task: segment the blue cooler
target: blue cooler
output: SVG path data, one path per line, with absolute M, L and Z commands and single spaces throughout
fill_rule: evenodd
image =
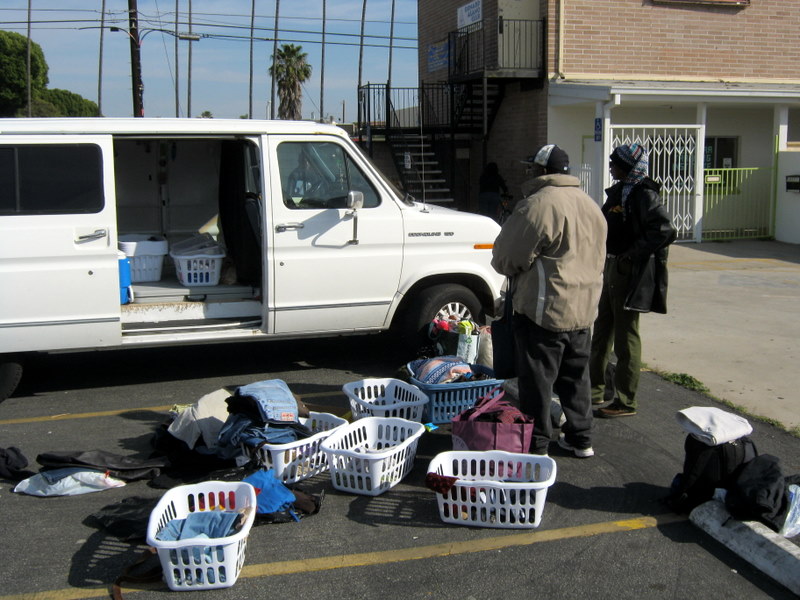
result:
M 118 252 L 119 277 L 120 293 L 120 303 L 124 305 L 130 302 L 130 292 L 129 288 L 132 282 L 131 279 L 131 272 L 130 259 L 122 252 Z

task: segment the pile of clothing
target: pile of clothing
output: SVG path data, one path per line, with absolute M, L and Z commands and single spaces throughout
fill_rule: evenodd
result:
M 309 416 L 306 407 L 297 401 L 286 383 L 278 378 L 253 383 L 236 388 L 233 394 L 224 389 L 218 390 L 201 398 L 196 404 L 182 408 L 167 429 L 169 435 L 185 444 L 190 450 L 203 456 L 225 461 L 233 461 L 240 466 L 250 460 L 251 451 L 266 443 L 275 444 L 287 443 L 312 436 L 311 430 L 299 422 L 299 418 Z M 164 446 L 171 446 L 169 442 L 161 441 Z

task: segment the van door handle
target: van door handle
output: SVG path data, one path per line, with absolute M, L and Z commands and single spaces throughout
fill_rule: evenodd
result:
M 76 243 L 81 243 L 98 239 L 105 237 L 109 234 L 106 229 L 97 229 L 92 233 L 79 236 L 75 242 Z
M 287 223 L 285 224 L 280 224 L 275 227 L 276 232 L 284 232 L 290 230 L 298 230 L 304 228 L 304 223 Z

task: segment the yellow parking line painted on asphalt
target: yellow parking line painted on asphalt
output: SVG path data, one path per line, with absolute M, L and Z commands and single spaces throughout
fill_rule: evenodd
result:
M 118 415 L 138 411 L 147 411 L 160 412 L 169 410 L 174 405 L 166 405 L 162 406 L 153 406 L 134 408 L 130 408 L 119 410 L 79 413 L 67 413 L 37 417 L 16 419 L 0 420 L 0 425 L 46 422 L 76 419 L 83 419 Z
M 375 552 L 269 563 L 244 567 L 240 577 L 260 577 L 281 575 L 374 565 L 497 550 L 514 547 L 531 545 L 536 543 L 591 536 L 599 534 L 650 528 L 686 520 L 684 516 L 670 514 L 657 517 L 644 517 L 627 520 L 599 523 L 553 530 L 536 531 L 481 539 Z
M 170 405 L 150 406 L 123 409 L 106 411 L 79 413 L 66 413 L 55 415 L 15 419 L 0 420 L 0 425 L 21 424 L 28 423 L 47 422 L 76 419 L 82 419 L 112 416 L 141 411 L 164 412 L 169 411 L 175 404 Z M 308 408 L 313 409 L 326 408 L 327 411 L 331 409 L 327 407 L 323 407 L 307 403 L 304 399 L 311 398 L 341 396 L 340 392 L 318 392 L 306 394 L 295 394 L 296 397 L 304 402 Z
M 247 566 L 242 569 L 239 578 L 266 577 L 386 564 L 431 558 L 452 556 L 531 545 L 537 543 L 592 536 L 600 534 L 648 529 L 687 520 L 686 516 L 667 514 L 654 517 L 642 517 L 625 520 L 598 523 L 552 530 L 534 531 L 459 542 L 453 542 L 410 548 L 286 561 Z M 83 598 L 108 597 L 108 589 L 82 589 L 69 588 L 36 593 L 0 596 L 0 600 L 77 600 Z M 141 590 L 163 589 L 163 583 L 122 589 L 127 594 Z

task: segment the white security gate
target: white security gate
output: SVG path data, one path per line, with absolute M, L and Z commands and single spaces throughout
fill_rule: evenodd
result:
M 649 157 L 650 177 L 662 185 L 661 196 L 672 218 L 673 225 L 677 228 L 679 240 L 699 240 L 701 235 L 700 226 L 702 211 L 702 172 L 703 125 L 662 126 L 642 125 L 612 125 L 611 129 L 609 154 L 613 148 L 623 144 L 638 143 L 647 149 Z

